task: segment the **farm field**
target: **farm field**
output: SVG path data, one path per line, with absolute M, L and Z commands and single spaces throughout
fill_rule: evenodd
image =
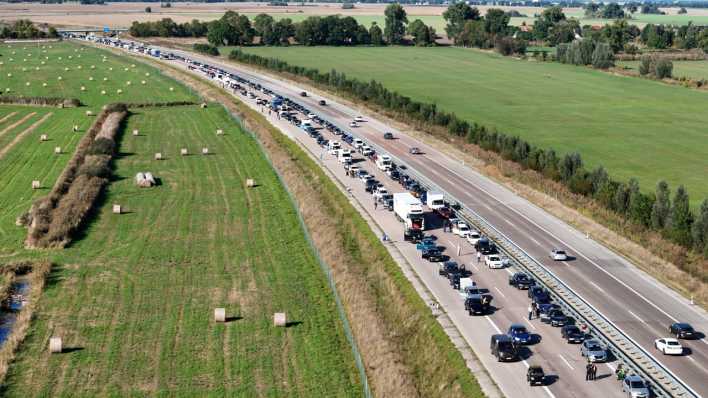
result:
M 0 106 L 0 162 L 0 258 L 22 251 L 23 241 L 26 236 L 26 229 L 15 226 L 15 219 L 28 210 L 34 200 L 47 194 L 68 161 L 82 135 L 90 125 L 92 119 L 84 116 L 82 108 L 72 109 L 59 109 L 19 106 Z M 32 180 L 39 180 L 43 189 L 35 190 L 31 189 Z M 71 128 L 75 125 L 79 125 L 79 132 L 75 134 Z M 47 142 L 39 142 L 42 134 L 47 135 Z M 54 154 L 55 147 L 61 147 L 62 154 Z M 34 124 L 34 129 L 29 131 Z
M 129 117 L 126 130 L 140 129 L 141 136 L 124 135 L 116 165 L 116 181 L 109 186 L 104 203 L 120 203 L 129 213 L 119 216 L 112 215 L 110 205 L 104 205 L 86 232 L 86 238 L 52 257 L 62 265 L 57 283 L 47 286 L 38 316 L 9 376 L 5 396 L 76 395 L 83 396 L 138 395 L 345 396 L 355 396 L 361 391 L 351 351 L 342 331 L 326 281 L 304 237 L 287 194 L 254 141 L 231 121 L 230 116 L 218 106 L 203 109 L 194 107 L 143 109 Z M 50 333 L 65 335 L 66 345 L 81 350 L 51 359 L 45 348 Z M 133 176 L 139 171 L 150 171 L 162 180 L 159 187 L 141 190 L 134 185 Z M 237 319 L 223 325 L 213 323 L 213 308 L 223 306 Z M 293 326 L 279 329 L 272 326 L 272 313 L 286 310 Z M 203 145 L 210 148 L 212 155 L 178 156 L 181 146 L 197 153 Z M 258 188 L 245 188 L 245 178 L 256 178 Z M 167 158 L 159 163 L 152 159 L 154 152 L 162 152 Z M 216 128 L 225 129 L 225 136 L 215 136 Z
M 128 102 L 135 103 L 181 101 L 196 101 L 196 97 L 183 86 L 159 73 L 157 69 L 132 61 L 128 58 L 116 56 L 108 51 L 66 42 L 42 44 L 0 44 L 0 89 L 8 95 L 77 98 L 90 108 L 112 102 Z M 82 85 L 86 90 L 81 90 Z
M 673 61 L 673 76 L 678 78 L 681 77 L 687 77 L 695 80 L 702 79 L 708 79 L 708 61 Z M 623 61 L 616 64 L 619 66 L 628 68 L 637 73 L 638 71 L 639 61 Z
M 456 48 L 364 48 L 291 47 L 287 48 L 246 48 L 247 52 L 282 59 L 292 64 L 315 68 L 325 71 L 333 69 L 363 80 L 375 79 L 391 89 L 420 100 L 435 103 L 441 108 L 487 126 L 495 126 L 501 131 L 518 135 L 542 147 L 551 147 L 562 153 L 579 151 L 588 166 L 604 165 L 613 175 L 623 179 L 638 177 L 644 190 L 653 190 L 657 180 L 666 179 L 674 189 L 680 184 L 686 184 L 695 206 L 708 195 L 708 187 L 705 178 L 708 172 L 708 133 L 705 129 L 708 118 L 704 108 L 708 93 L 646 80 L 617 76 L 589 69 L 553 63 L 540 63 L 517 60 L 479 51 Z

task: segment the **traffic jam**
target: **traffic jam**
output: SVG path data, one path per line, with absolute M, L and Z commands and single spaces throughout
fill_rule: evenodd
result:
M 466 249 L 472 249 L 477 264 L 492 270 L 505 270 L 509 271 L 508 288 L 526 291 L 528 302 L 528 320 L 534 319 L 558 329 L 560 337 L 570 344 L 576 344 L 578 354 L 587 365 L 586 379 L 592 376 L 597 363 L 608 363 L 616 360 L 602 342 L 591 335 L 586 325 L 576 323 L 553 298 L 529 273 L 510 271 L 517 268 L 507 256 L 499 250 L 493 241 L 469 225 L 459 216 L 460 206 L 455 203 L 448 203 L 442 193 L 427 190 L 423 183 L 417 181 L 403 164 L 398 164 L 387 154 L 378 152 L 364 140 L 320 116 L 296 100 L 278 95 L 267 88 L 228 71 L 172 53 L 153 51 L 148 46 L 114 39 L 100 38 L 92 41 L 182 63 L 190 70 L 200 73 L 246 101 L 252 101 L 264 113 L 293 125 L 314 141 L 327 156 L 334 158 L 342 167 L 346 176 L 360 184 L 371 197 L 375 207 L 391 212 L 401 224 L 404 240 L 415 246 L 420 258 L 436 269 L 440 278 L 460 295 L 459 305 L 471 316 L 492 316 L 497 309 L 492 305 L 494 297 L 488 288 L 477 285 L 472 267 L 454 259 L 461 256 L 459 245 L 456 255 L 448 253 L 449 247 L 440 244 L 441 237 L 450 234 L 458 237 L 469 245 Z M 490 353 L 498 361 L 519 361 L 524 359 L 522 352 L 540 341 L 540 336 L 531 332 L 522 322 L 514 322 L 506 329 L 490 337 Z M 639 376 L 630 372 L 621 363 L 610 366 L 621 386 L 622 392 L 633 397 L 647 397 L 652 395 L 650 385 Z M 684 322 L 669 325 L 669 332 L 677 337 L 656 339 L 655 348 L 665 354 L 675 354 L 682 350 L 677 338 L 691 338 L 694 329 Z M 526 381 L 530 385 L 547 385 L 548 377 L 540 365 L 527 366 Z M 562 249 L 553 248 L 548 255 L 552 261 L 566 261 L 569 255 Z M 357 116 L 348 123 L 349 129 L 355 129 L 367 122 L 363 116 Z M 412 155 L 422 155 L 420 148 L 412 147 L 407 152 Z M 392 132 L 385 132 L 382 138 L 386 140 L 396 140 Z M 318 100 L 320 107 L 328 106 L 325 100 Z M 381 240 L 391 241 L 385 233 Z M 308 97 L 305 91 L 298 93 L 302 97 Z

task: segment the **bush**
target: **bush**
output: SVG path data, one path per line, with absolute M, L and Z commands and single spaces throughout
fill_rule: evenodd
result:
M 77 174 L 80 175 L 85 175 L 89 177 L 109 178 L 111 174 L 111 170 L 109 164 L 111 157 L 107 155 L 88 155 L 85 159 L 83 164 L 79 168 Z
M 614 55 L 610 46 L 606 43 L 598 43 L 592 55 L 592 66 L 597 69 L 607 69 L 615 65 L 613 61 Z
M 193 49 L 198 52 L 209 55 L 214 56 L 218 56 L 221 54 L 220 53 L 217 47 L 213 45 L 209 44 L 196 43 L 193 45 Z
M 666 58 L 662 58 L 654 55 L 645 55 L 640 58 L 639 74 L 643 76 L 650 76 L 659 79 L 668 78 L 672 77 L 673 65 L 672 61 Z
M 671 60 L 664 58 L 662 58 L 657 60 L 655 65 L 654 72 L 655 77 L 659 79 L 668 78 L 672 77 L 673 64 Z
M 496 51 L 501 54 L 507 56 L 514 54 L 518 54 L 521 55 L 525 54 L 527 45 L 526 41 L 509 37 L 496 37 L 494 45 Z
M 87 155 L 111 155 L 114 153 L 115 145 L 114 141 L 110 139 L 100 137 L 95 140 L 90 146 L 87 151 Z

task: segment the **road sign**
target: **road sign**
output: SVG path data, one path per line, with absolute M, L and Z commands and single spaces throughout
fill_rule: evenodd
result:
M 103 31 L 104 33 L 108 33 L 110 32 L 110 28 L 108 26 L 104 26 Z

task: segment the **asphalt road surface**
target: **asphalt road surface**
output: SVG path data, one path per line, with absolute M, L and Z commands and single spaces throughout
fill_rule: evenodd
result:
M 405 162 L 479 214 L 545 266 L 700 395 L 708 397 L 708 341 L 704 338 L 682 342 L 686 349 L 683 356 L 665 358 L 652 347 L 655 339 L 668 336 L 667 330 L 670 323 L 678 321 L 691 323 L 699 332 L 708 332 L 708 314 L 643 272 L 623 258 L 568 225 L 449 156 L 364 114 L 365 122 L 349 130 Z M 464 311 L 461 296 L 436 275 L 436 267 L 418 261 L 414 246 L 405 243 L 396 243 L 439 300 L 507 396 L 616 396 L 622 391 L 610 376 L 594 382 L 584 382 L 584 367 L 577 346 L 569 346 L 560 339 L 558 331 L 534 321 L 529 324 L 524 320 L 527 303 L 525 292 L 512 291 L 507 284 L 507 272 L 478 270 L 479 284 L 488 288 L 495 297 L 496 312 L 491 316 L 471 319 Z M 326 97 L 327 106 L 319 106 L 320 96 L 299 97 L 299 93 L 306 90 L 238 65 L 229 64 L 190 53 L 182 53 L 190 58 L 221 67 L 301 103 L 323 118 L 345 127 L 360 112 Z M 511 322 L 525 322 L 530 330 L 541 335 L 543 341 L 530 347 L 526 361 L 513 364 L 492 362 L 488 345 L 490 335 L 506 329 Z M 523 381 L 526 364 L 540 363 L 549 372 L 557 375 L 558 379 L 547 388 L 529 388 Z M 391 214 L 384 215 L 385 210 L 377 210 L 376 220 L 399 241 L 402 228 Z M 555 262 L 549 259 L 549 252 L 553 247 L 565 249 L 573 258 L 566 262 Z M 286 128 L 304 145 L 319 147 L 302 131 L 283 123 L 281 127 Z M 371 196 L 363 191 L 363 184 L 352 181 L 352 190 L 357 198 Z M 468 264 L 472 247 L 462 241 L 462 262 Z M 435 232 L 444 244 L 447 239 L 453 247 L 457 243 L 452 235 Z M 323 158 L 326 166 L 344 174 L 334 159 Z M 424 154 L 412 155 L 407 152 L 413 146 L 420 148 Z M 383 140 L 383 132 L 392 132 L 398 139 Z M 372 173 L 376 166 L 368 161 L 363 165 Z M 606 365 L 601 365 L 600 375 L 610 370 Z

